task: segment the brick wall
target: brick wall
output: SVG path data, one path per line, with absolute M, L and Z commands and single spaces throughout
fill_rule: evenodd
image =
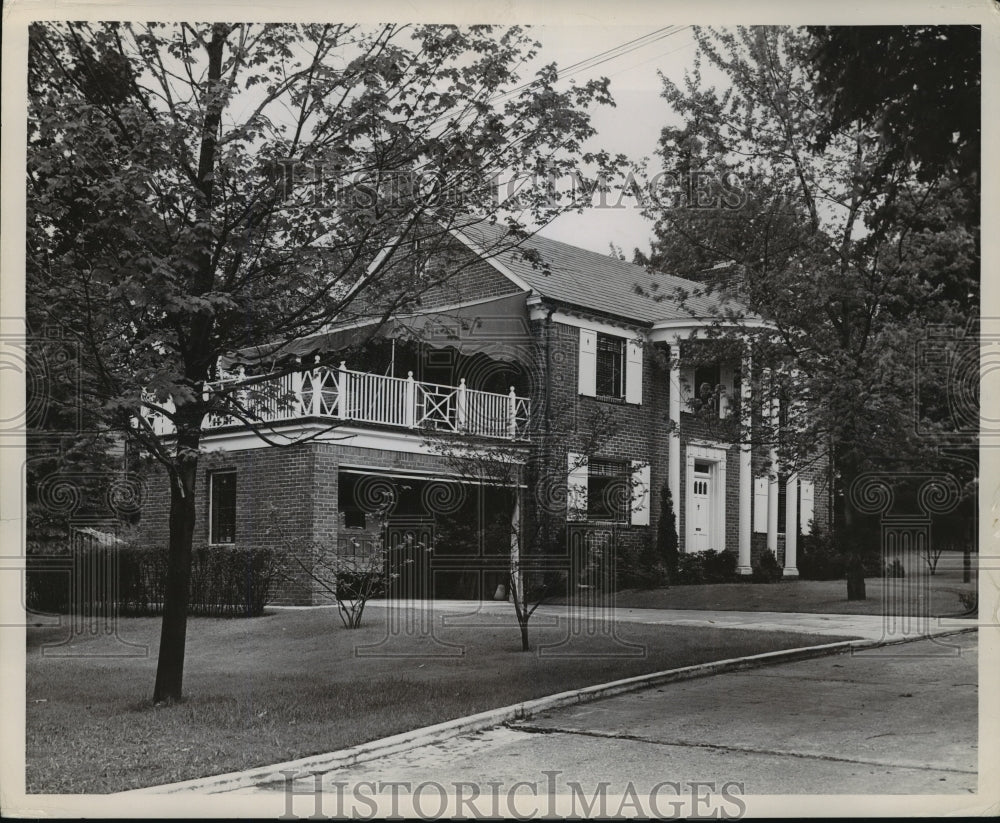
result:
M 650 526 L 625 526 L 617 533 L 626 552 L 639 551 L 655 534 L 669 462 L 669 372 L 666 346 L 648 345 L 643 355 L 641 406 L 578 395 L 579 327 L 536 319 L 531 323 L 537 340 L 529 367 L 533 416 L 531 462 L 540 477 L 535 488 L 530 487 L 524 501 L 524 514 L 541 522 L 550 536 L 562 533 L 566 525 L 565 501 L 567 452 L 579 452 L 620 461 L 641 461 L 650 464 Z M 443 457 L 314 442 L 286 448 L 269 447 L 235 452 L 216 452 L 203 455 L 198 474 L 195 549 L 208 545 L 208 471 L 233 468 L 237 473 L 237 545 L 279 548 L 288 543 L 305 551 L 314 541 L 335 546 L 340 528 L 338 508 L 338 471 L 342 466 L 452 474 Z M 681 418 L 681 490 L 674 502 L 682 548 L 685 540 L 686 458 L 692 440 L 726 444 L 726 523 L 724 544 L 714 548 L 738 550 L 739 450 L 735 442 L 736 407 L 727 421 L 706 421 L 684 411 Z M 140 527 L 148 543 L 166 545 L 169 496 L 165 476 L 152 477 Z M 470 267 L 460 299 L 501 294 L 513 285 L 480 260 L 482 268 Z M 826 465 L 821 463 L 802 471 L 801 477 L 815 482 L 815 520 L 819 523 L 827 522 L 829 493 Z M 279 595 L 278 602 L 312 603 L 318 599 L 314 584 L 292 570 Z M 754 453 L 752 477 L 762 475 L 766 454 L 759 448 Z M 752 550 L 755 560 L 763 549 L 765 535 L 753 533 Z M 594 437 L 595 420 L 608 419 L 607 433 Z M 783 558 L 783 542 L 779 542 L 779 560 Z
M 455 473 L 442 456 L 353 447 L 340 443 L 312 443 L 288 447 L 271 447 L 225 452 L 206 453 L 200 460 L 196 488 L 196 523 L 193 546 L 196 551 L 207 546 L 209 538 L 208 474 L 218 470 L 236 470 L 236 547 L 266 548 L 299 553 L 305 560 L 316 544 L 335 549 L 341 526 L 338 501 L 338 472 L 342 466 L 438 475 Z M 140 529 L 141 538 L 149 545 L 166 545 L 168 541 L 169 490 L 165 474 L 157 472 L 150 479 Z M 290 559 L 285 565 L 285 575 L 273 603 L 305 605 L 326 601 L 319 586 Z
M 553 419 L 547 457 L 558 472 L 565 472 L 567 451 L 588 452 L 591 415 L 598 412 L 612 414 L 615 422 L 608 437 L 598 442 L 592 452 L 592 456 L 623 460 L 641 460 L 650 463 L 650 527 L 629 527 L 623 535 L 625 542 L 635 546 L 649 534 L 655 534 L 660 511 L 661 488 L 667 482 L 669 467 L 669 384 L 668 347 L 650 344 L 644 354 L 642 402 L 640 406 L 580 396 L 578 392 L 579 327 L 553 322 L 548 330 L 551 364 L 545 384 L 549 388 Z M 710 418 L 682 411 L 680 427 L 681 489 L 674 502 L 678 533 L 683 549 L 687 524 L 687 459 L 689 446 L 693 443 L 722 447 L 726 449 L 725 542 L 712 548 L 738 551 L 739 529 L 739 454 L 738 435 L 739 405 L 735 402 L 727 419 Z M 820 524 L 828 522 L 828 474 L 826 461 L 819 461 L 800 473 L 800 477 L 815 482 L 815 521 Z M 750 479 L 764 473 L 767 449 L 755 445 Z M 534 321 L 539 357 L 544 360 L 545 321 Z M 758 535 L 754 535 L 752 542 L 753 558 L 760 554 Z M 741 397 L 738 376 L 732 397 Z M 544 362 L 540 362 L 536 370 L 545 376 Z M 779 553 L 783 559 L 783 539 L 779 539 Z M 685 344 L 683 356 L 689 356 L 689 344 Z
M 462 302 L 469 302 L 519 293 L 521 289 L 488 262 L 477 257 L 466 247 L 453 239 L 442 252 L 438 265 L 450 273 L 443 277 L 441 282 L 432 286 L 422 293 L 420 300 L 422 308 L 453 305 Z
M 552 465 L 549 482 L 561 488 L 563 495 L 555 495 L 556 501 L 562 501 L 566 486 L 567 452 L 574 452 L 620 461 L 640 461 L 650 464 L 650 526 L 624 526 L 616 533 L 625 552 L 639 551 L 654 534 L 660 505 L 660 490 L 666 480 L 668 440 L 666 425 L 668 383 L 665 371 L 650 350 L 644 353 L 642 375 L 642 405 L 582 396 L 578 393 L 579 328 L 554 321 L 533 320 L 533 329 L 538 340 L 536 372 L 548 390 L 548 414 L 550 421 L 547 432 L 544 422 L 544 397 L 539 397 L 536 405 L 538 418 L 539 463 Z M 558 529 L 566 524 L 565 508 L 557 505 L 549 511 L 550 529 Z M 546 493 L 550 490 L 547 484 L 540 490 Z M 546 336 L 548 340 L 548 355 L 546 359 Z M 623 329 L 621 335 L 628 336 L 629 332 Z

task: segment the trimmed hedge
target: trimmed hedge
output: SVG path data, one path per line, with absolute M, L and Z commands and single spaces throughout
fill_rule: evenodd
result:
M 165 547 L 147 548 L 125 545 L 112 548 L 88 547 L 65 552 L 66 564 L 71 572 L 53 570 L 51 562 L 45 564 L 29 555 L 26 588 L 28 608 L 39 612 L 67 613 L 71 607 L 93 614 L 110 614 L 115 603 L 119 615 L 144 616 L 162 614 L 168 552 Z M 192 560 L 189 614 L 204 616 L 246 617 L 259 616 L 272 597 L 280 575 L 280 556 L 271 549 L 247 549 L 231 547 L 210 547 L 194 550 Z M 82 602 L 70 604 L 71 590 Z

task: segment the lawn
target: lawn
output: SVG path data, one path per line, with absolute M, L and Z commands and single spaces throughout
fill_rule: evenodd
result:
M 912 616 L 960 616 L 966 611 L 959 596 L 963 592 L 970 594 L 976 592 L 975 571 L 971 583 L 962 583 L 962 557 L 960 553 L 945 553 L 940 560 L 936 572 L 932 577 L 920 563 L 907 564 L 905 578 L 890 580 L 896 589 L 897 597 L 886 598 L 882 578 L 876 577 L 866 579 L 867 600 L 849 602 L 846 597 L 846 581 L 785 580 L 770 584 L 737 583 L 675 586 L 645 590 L 627 590 L 616 593 L 616 605 L 621 608 L 639 608 L 791 612 L 835 614 L 906 614 Z M 899 596 L 904 590 L 909 594 L 905 597 Z
M 249 620 L 196 618 L 189 622 L 185 686 L 186 700 L 169 708 L 150 705 L 159 625 L 157 618 L 120 619 L 118 637 L 150 647 L 148 655 L 130 658 L 102 656 L 121 648 L 108 637 L 79 636 L 58 649 L 86 656 L 58 657 L 42 653 L 43 646 L 65 640 L 67 631 L 52 627 L 28 629 L 26 779 L 29 793 L 104 793 L 228 772 L 330 751 L 461 716 L 581 686 L 718 659 L 818 643 L 814 637 L 797 634 L 617 624 L 618 639 L 640 646 L 641 656 L 620 656 L 631 648 L 606 637 L 580 636 L 553 648 L 558 654 L 521 653 L 514 616 L 482 618 L 436 630 L 441 641 L 464 646 L 461 656 L 431 655 L 444 650 L 425 635 L 400 636 L 381 648 L 388 652 L 424 652 L 422 657 L 357 656 L 356 647 L 377 644 L 386 636 L 386 609 L 372 610 L 361 630 L 345 631 L 332 609 L 282 611 Z M 565 623 L 544 627 L 538 616 L 531 636 L 534 644 L 556 644 L 565 637 Z

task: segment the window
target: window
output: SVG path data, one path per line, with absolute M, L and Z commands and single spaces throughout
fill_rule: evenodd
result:
M 571 521 L 597 520 L 626 523 L 635 526 L 649 526 L 650 465 L 643 461 L 616 461 L 596 459 L 590 460 L 583 454 L 567 452 L 567 519 Z
M 578 389 L 580 395 L 608 400 L 617 400 L 638 405 L 642 404 L 643 362 L 643 340 L 637 337 L 633 338 L 613 333 L 607 333 L 581 327 L 579 341 L 579 362 Z
M 236 471 L 227 471 L 225 472 L 214 472 L 209 475 L 210 511 L 210 530 L 209 543 L 214 545 L 219 544 L 233 544 L 235 540 L 236 512 Z
M 631 474 L 628 464 L 623 462 L 593 459 L 589 461 L 587 481 L 587 519 L 620 522 L 629 522 L 631 494 Z
M 598 396 L 621 398 L 625 396 L 625 338 L 598 333 L 597 338 L 596 381 L 596 392 Z
M 703 412 L 709 410 L 721 419 L 727 419 L 730 413 L 731 397 L 735 384 L 735 374 L 731 364 L 713 363 L 694 368 L 682 368 L 681 373 L 681 394 L 684 410 L 694 413 Z
M 367 524 L 366 512 L 361 508 L 359 501 L 364 495 L 363 489 L 359 498 L 358 489 L 358 476 L 353 474 L 341 472 L 338 476 L 338 508 L 342 515 L 345 528 L 357 528 L 364 529 Z
M 720 370 L 718 364 L 714 364 L 695 368 L 695 384 L 694 389 L 696 399 L 704 403 L 710 403 L 713 410 L 718 414 L 719 408 L 719 398 L 716 393 L 720 382 Z

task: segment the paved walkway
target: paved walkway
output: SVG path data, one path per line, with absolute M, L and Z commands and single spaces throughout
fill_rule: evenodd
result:
M 686 681 L 548 712 L 517 724 L 469 735 L 331 771 L 321 777 L 328 815 L 337 790 L 351 798 L 359 785 L 403 793 L 409 800 L 418 784 L 441 785 L 454 794 L 459 783 L 480 789 L 499 783 L 501 800 L 521 780 L 514 796 L 544 798 L 550 786 L 572 802 L 588 803 L 633 792 L 646 805 L 654 787 L 667 781 L 672 787 L 659 790 L 660 812 L 669 814 L 671 799 L 700 783 L 723 811 L 722 786 L 728 783 L 730 795 L 813 794 L 973 794 L 977 787 L 977 635 L 972 633 Z M 287 790 L 281 783 L 256 789 L 273 797 Z M 295 783 L 297 793 L 315 791 L 314 778 Z M 614 815 L 618 807 L 610 804 L 603 812 Z
M 975 625 L 975 621 L 952 618 L 923 618 L 891 616 L 764 612 L 620 608 L 606 613 L 606 620 L 654 625 L 673 625 L 794 632 L 823 636 L 847 636 L 886 641 L 910 639 L 950 632 Z M 371 600 L 366 608 L 429 609 L 435 619 L 461 614 L 508 615 L 514 619 L 513 605 L 509 603 L 450 600 L 428 601 L 397 601 Z M 533 622 L 568 617 L 571 608 L 563 605 L 540 605 L 532 618 Z

